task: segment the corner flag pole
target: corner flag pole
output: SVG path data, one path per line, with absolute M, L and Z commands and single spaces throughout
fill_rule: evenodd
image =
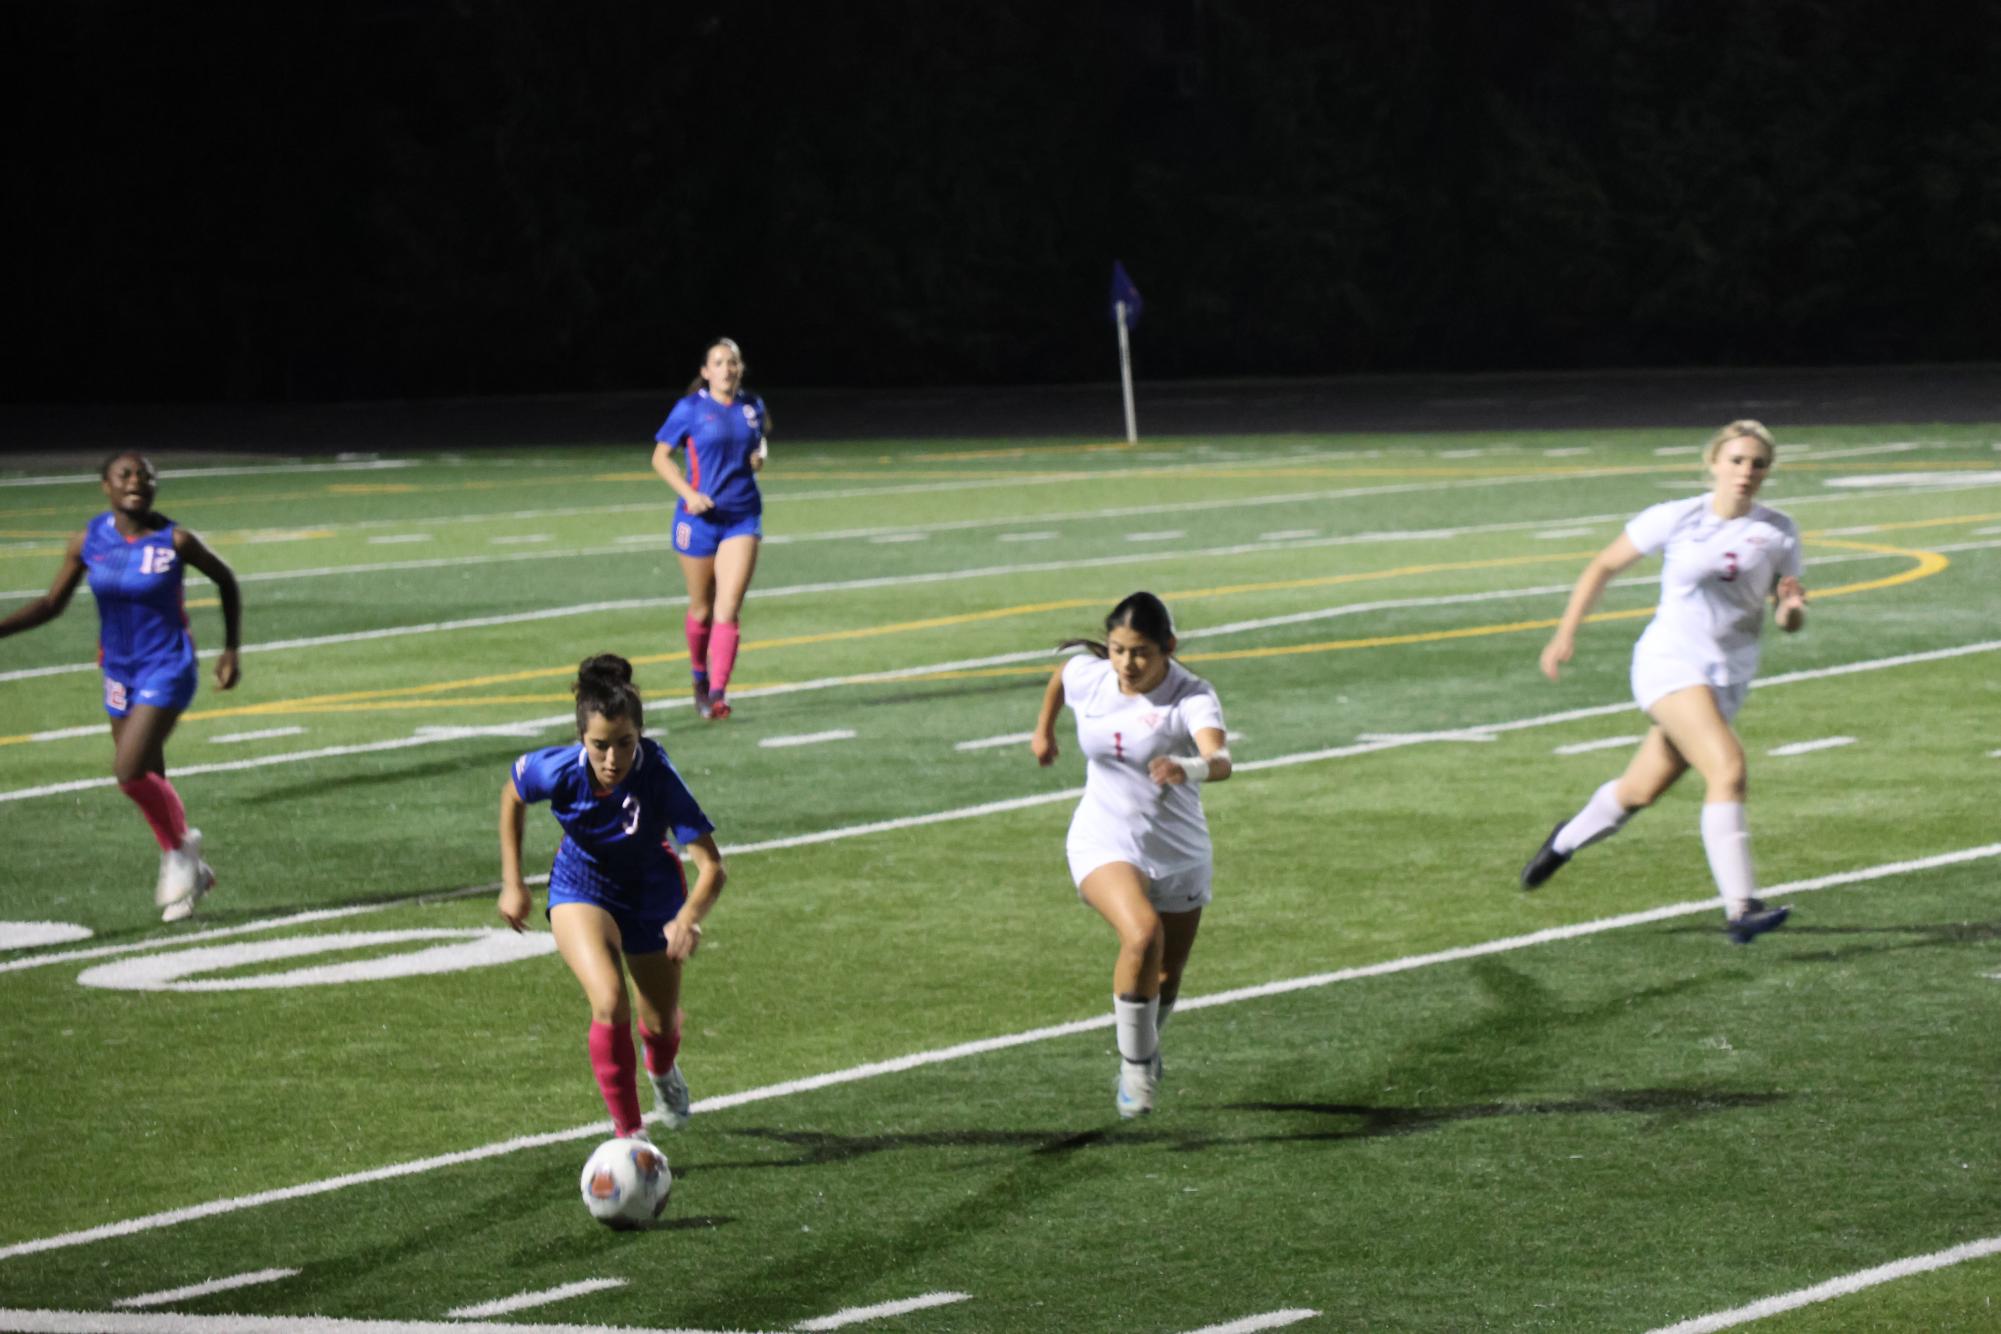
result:
M 1137 323 L 1143 310 L 1142 297 L 1120 261 L 1114 260 L 1110 296 L 1118 334 L 1127 444 L 1137 443 L 1136 422 L 1129 336 L 1129 327 Z
M 1117 321 L 1126 434 L 1128 444 L 1137 443 L 1134 395 L 1132 379 L 1126 301 L 1120 300 L 1115 303 Z

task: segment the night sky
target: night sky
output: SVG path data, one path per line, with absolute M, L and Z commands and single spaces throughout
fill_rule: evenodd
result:
M 504 0 L 196 5 L 6 2 L 0 24 L 11 94 L 9 299 L 20 341 L 3 388 L 8 402 L 263 402 L 607 391 L 683 382 L 713 334 L 738 337 L 764 385 L 1063 384 L 1113 375 L 1106 292 L 1112 260 L 1123 259 L 1147 299 L 1134 350 L 1148 378 L 2001 359 L 2001 9 L 1903 0 L 1249 3 L 527 4 Z

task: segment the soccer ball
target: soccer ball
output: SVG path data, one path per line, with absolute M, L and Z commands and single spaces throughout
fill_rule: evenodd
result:
M 620 1229 L 638 1228 L 660 1217 L 671 1194 L 672 1176 L 666 1155 L 648 1141 L 637 1138 L 612 1138 L 598 1146 L 586 1162 L 579 1182 L 583 1201 L 592 1216 L 605 1225 Z

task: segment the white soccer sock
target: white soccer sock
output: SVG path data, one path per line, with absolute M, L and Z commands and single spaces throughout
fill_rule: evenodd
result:
M 1616 833 L 1635 812 L 1623 807 L 1616 797 L 1617 780 L 1611 780 L 1598 788 L 1579 813 L 1561 828 L 1555 838 L 1553 847 L 1557 852 L 1567 855 Z
M 1742 802 L 1704 803 L 1701 809 L 1700 828 L 1711 871 L 1727 913 L 1733 919 L 1744 911 L 1746 903 L 1754 896 L 1755 882 L 1745 810 Z
M 1139 1000 L 1115 995 L 1114 1006 L 1118 1048 L 1123 1059 L 1133 1062 L 1146 1062 L 1152 1059 L 1158 1046 L 1158 998 Z

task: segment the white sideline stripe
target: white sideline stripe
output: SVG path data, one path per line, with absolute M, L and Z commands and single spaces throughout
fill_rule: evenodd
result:
M 1637 736 L 1618 736 L 1554 747 L 1552 753 L 1558 755 L 1576 755 L 1606 749 L 1619 748 L 1636 744 L 1644 738 Z
M 1202 1327 L 1189 1334 L 1253 1334 L 1257 1331 L 1279 1328 L 1317 1317 L 1320 1313 L 1317 1309 L 1301 1308 L 1291 1308 L 1243 1318 L 1219 1324 Z
M 1590 535 L 1593 530 L 1586 528 L 1566 528 L 1538 532 L 1533 535 L 1533 540 L 1542 541 L 1565 541 L 1583 537 Z
M 882 534 L 866 539 L 872 544 L 883 545 L 921 542 L 928 540 L 929 534 L 918 532 L 903 532 Z
M 1033 733 L 1013 733 L 1004 735 L 958 742 L 954 746 L 955 751 L 968 751 L 1020 744 L 1025 744 L 1032 739 Z
M 782 748 L 818 744 L 831 741 L 851 739 L 858 735 L 854 729 L 833 729 L 816 733 L 764 738 L 758 742 L 759 748 Z
M 1786 744 L 1768 750 L 1768 756 L 1781 757 L 1798 755 L 1855 744 L 1857 739 L 1849 736 L 1836 736 L 1813 740 Z
M 970 1300 L 970 1293 L 941 1291 L 907 1299 L 882 1303 L 865 1307 L 847 1308 L 827 1316 L 799 1322 L 793 1328 L 800 1331 L 824 1331 L 836 1329 L 851 1324 L 923 1310 Z
M 208 1316 L 177 1313 L 39 1310 L 0 1308 L 0 1330 L 23 1334 L 738 1334 L 742 1331 L 706 1331 L 683 1328 L 653 1329 L 595 1324 L 535 1324 L 487 1321 L 467 1322 L 342 1318 L 323 1316 L 262 1316 L 235 1314 Z
M 521 1293 L 514 1296 L 483 1303 L 456 1308 L 446 1313 L 448 1319 L 475 1319 L 508 1314 L 593 1293 L 627 1286 L 628 1280 L 616 1278 L 600 1278 L 580 1281 L 545 1290 Z
M 527 545 L 544 543 L 553 540 L 551 534 L 539 533 L 537 534 L 509 534 L 497 535 L 489 538 L 489 545 Z
M 1580 456 L 1591 453 L 1591 447 L 1565 447 L 1561 448 L 1550 448 L 1542 451 L 1543 456 L 1555 458 Z
M 176 778 L 242 770 L 308 760 L 402 749 L 460 739 L 456 733 L 406 737 L 377 742 L 179 767 L 173 771 Z M 985 658 L 817 680 L 736 692 L 738 698 L 762 697 L 851 684 L 871 684 L 951 670 L 1031 660 L 1048 656 L 1042 649 Z M 1754 689 L 1938 660 L 2001 649 L 2001 639 L 1802 671 L 1751 682 Z M 1635 707 L 1628 701 L 1458 730 L 1470 732 L 1507 731 L 1628 712 Z M 1407 742 L 1370 742 L 1357 747 L 1338 747 L 1234 765 L 1239 770 L 1275 767 L 1363 753 Z M 112 786 L 114 777 L 99 777 L 0 792 L 0 803 Z M 554 728 L 574 721 L 569 715 L 558 714 L 517 724 L 509 728 Z M 1254 622 L 1185 633 L 1184 640 L 1254 625 Z M 921 824 L 959 817 L 950 812 L 910 818 Z M 665 707 L 686 706 L 687 700 L 668 700 Z M 1488 595 L 1459 595 L 1459 600 L 1485 599 Z M 806 836 L 806 841 L 823 841 L 828 835 Z M 784 846 L 781 841 L 755 847 Z M 989 807 L 968 808 L 983 814 Z
M 379 535 L 367 537 L 366 542 L 371 545 L 385 545 L 427 542 L 433 540 L 433 535 L 426 533 Z
M 226 734 L 209 738 L 210 744 L 228 744 L 249 741 L 271 739 L 303 734 L 306 730 L 303 726 L 288 726 L 261 730 Z
M 379 459 L 314 464 L 260 465 L 239 465 L 202 468 L 173 468 L 161 470 L 158 474 L 161 480 L 232 476 L 397 469 L 416 467 L 421 461 L 414 459 Z M 77 484 L 97 485 L 100 480 L 96 474 L 46 475 L 0 480 L 0 487 L 24 487 Z
M 1444 731 L 1402 733 L 1383 733 L 1367 732 L 1358 734 L 1357 741 L 1411 743 L 1430 741 L 1468 743 L 1489 743 L 1498 739 L 1493 734 L 1474 729 L 1456 729 Z
M 1002 542 L 1035 542 L 1052 540 L 1058 537 L 1058 533 L 1051 531 L 1037 531 L 1031 532 L 1002 533 L 997 535 L 996 540 Z
M 599 1121 L 568 1129 L 518 1137 L 465 1150 L 360 1171 L 336 1177 L 199 1204 L 0 1247 L 0 1260 L 93 1243 L 279 1202 L 312 1197 L 347 1188 L 608 1134 L 609 1121 Z M 1182 999 L 1180 1011 L 1203 1009 L 1518 950 L 1673 918 L 1717 911 L 1717 899 L 1710 897 L 1456 948 Z M 953 1045 L 694 1101 L 693 1112 L 714 1112 L 1112 1027 L 1114 1016 L 1102 1015 Z M 1767 887 L 1765 896 L 1795 895 L 2001 856 L 2001 842 Z
M 1316 529 L 1283 530 L 1262 534 L 1258 540 L 1269 542 L 1286 541 L 1317 537 L 1320 531 Z
M 163 1305 L 224 1291 L 274 1282 L 294 1276 L 301 1271 L 293 1268 L 271 1268 L 172 1289 L 137 1295 L 113 1301 L 114 1307 L 129 1308 Z
M 685 595 L 602 602 L 251 644 L 242 647 L 244 653 L 309 648 L 470 629 L 486 628 L 613 611 L 661 609 L 686 604 Z M 1158 556 L 1136 555 L 955 570 L 785 586 L 759 591 L 762 598 L 863 590 L 917 582 L 948 582 L 963 578 L 1002 577 L 1152 561 Z M 1494 600 L 1570 591 L 1570 583 L 1467 594 L 1384 600 L 1189 631 L 1182 639 L 1214 635 L 1240 628 L 1262 628 L 1371 611 Z M 1416 540 L 1519 528 L 1527 525 L 1512 523 L 1471 528 L 1407 533 L 1370 533 L 1303 541 L 1290 548 L 1269 546 L 1264 541 L 1176 553 L 1177 557 L 1205 558 L 1368 542 Z M 82 662 L 0 672 L 0 682 L 97 671 L 96 662 Z M 34 734 L 37 741 L 101 734 L 102 727 L 82 727 Z M 1852 561 L 1885 559 L 1881 554 L 1861 553 L 1817 559 L 1815 568 Z M 1955 544 L 1930 548 L 1942 553 L 1992 549 L 2001 542 Z M 1654 583 L 1653 575 L 1645 574 L 1614 581 L 1613 586 Z M 197 655 L 205 659 L 216 657 L 217 650 L 207 649 Z M 460 562 L 423 562 L 432 565 Z
M 1186 536 L 1185 530 L 1159 530 L 1161 531 L 1131 532 L 1123 534 L 1124 540 L 1130 542 L 1154 542 L 1172 540 Z
M 1848 1295 L 1890 1281 L 2001 1253 L 2001 1235 L 1963 1244 L 1937 1252 L 1902 1259 L 1834 1279 L 1790 1293 L 1763 1299 L 1745 1306 L 1692 1319 L 1656 1329 L 1650 1334 L 1707 1334 L 1804 1306 Z

